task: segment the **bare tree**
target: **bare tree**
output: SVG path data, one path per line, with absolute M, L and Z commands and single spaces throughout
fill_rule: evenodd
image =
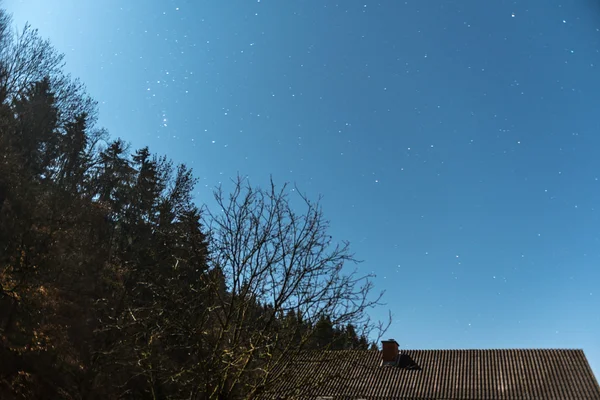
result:
M 214 193 L 219 212 L 205 212 L 206 224 L 209 228 L 210 267 L 223 275 L 227 289 L 213 291 L 215 324 L 211 334 L 211 348 L 206 360 L 210 373 L 202 390 L 207 398 L 218 398 L 244 396 L 252 397 L 269 387 L 281 365 L 307 346 L 316 333 L 317 322 L 325 317 L 335 325 L 354 324 L 365 336 L 380 326 L 369 321 L 366 311 L 378 304 L 383 293 L 372 295 L 372 275 L 359 273 L 357 269 L 347 269 L 358 262 L 350 251 L 348 243 L 334 244 L 328 232 L 329 224 L 324 218 L 319 201 L 313 202 L 295 189 L 290 192 L 288 184 L 277 189 L 272 180 L 269 189 L 253 188 L 246 178 L 238 178 L 232 192 L 227 196 L 221 187 Z M 294 212 L 292 205 L 295 200 L 305 209 L 301 214 Z M 298 196 L 291 199 L 289 192 Z
M 56 106 L 60 110 L 58 124 L 60 126 L 73 121 L 79 115 L 86 114 L 90 126 L 95 122 L 97 113 L 96 102 L 86 94 L 85 87 L 78 79 L 74 79 L 65 72 L 64 54 L 58 52 L 49 41 L 42 38 L 36 29 L 27 24 L 19 31 L 11 31 L 11 16 L 4 10 L 0 10 L 0 100 L 18 98 L 34 83 L 48 78 L 56 98 Z

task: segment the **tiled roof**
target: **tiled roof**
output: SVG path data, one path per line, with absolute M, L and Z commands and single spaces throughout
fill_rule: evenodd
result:
M 522 400 L 600 400 L 600 388 L 582 350 L 567 350 L 547 349 L 521 350 L 410 350 L 401 352 L 397 366 L 382 366 L 380 351 L 347 351 L 303 352 L 276 373 L 277 378 L 272 387 L 259 397 L 266 399 L 331 397 L 335 400 L 342 399 L 442 399 L 481 400 L 485 399 Z

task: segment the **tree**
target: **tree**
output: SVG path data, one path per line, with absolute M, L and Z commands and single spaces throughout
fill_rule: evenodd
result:
M 302 350 L 365 349 L 367 335 L 376 327 L 365 314 L 382 296 L 373 294 L 369 276 L 347 268 L 356 262 L 347 243 L 333 244 L 319 205 L 300 195 L 292 200 L 285 187 L 253 188 L 246 179 L 238 179 L 230 196 L 221 188 L 214 193 L 220 210 L 212 213 L 193 204 L 193 193 L 196 182 L 191 169 L 150 153 L 146 147 L 130 153 L 128 144 L 120 139 L 110 140 L 107 131 L 97 128 L 95 102 L 86 94 L 83 86 L 63 72 L 63 56 L 28 26 L 20 32 L 10 31 L 11 18 L 0 8 L 0 361 L 0 398 L 115 399 L 119 398 L 188 399 L 253 397 L 282 376 L 282 366 Z M 305 209 L 301 215 L 292 210 L 292 202 L 298 200 Z
M 61 111 L 57 122 L 61 126 L 68 122 L 72 122 L 77 115 L 86 114 L 94 122 L 97 112 L 96 103 L 86 94 L 84 85 L 78 80 L 73 78 L 65 72 L 64 54 L 57 52 L 50 42 L 41 38 L 37 30 L 32 28 L 28 23 L 21 31 L 14 33 L 11 29 L 12 20 L 5 10 L 0 10 L 0 98 L 12 99 L 20 96 L 31 87 L 33 83 L 48 79 L 55 91 L 56 105 Z
M 204 361 L 208 365 L 203 387 L 207 398 L 224 398 L 242 394 L 251 396 L 268 387 L 271 381 L 277 378 L 275 371 L 290 356 L 309 346 L 315 338 L 336 326 L 351 324 L 361 327 L 365 335 L 375 327 L 365 314 L 368 309 L 378 304 L 382 294 L 372 296 L 371 275 L 360 275 L 356 269 L 348 270 L 348 265 L 358 262 L 350 252 L 348 243 L 334 244 L 327 231 L 328 223 L 324 218 L 319 202 L 312 202 L 303 194 L 296 195 L 304 207 L 304 213 L 298 214 L 293 210 L 287 184 L 278 190 L 272 180 L 269 189 L 255 188 L 247 180 L 239 177 L 230 196 L 221 187 L 214 193 L 219 213 L 206 212 L 206 223 L 209 228 L 209 267 L 224 272 L 228 294 L 224 296 L 215 292 L 212 296 L 216 301 L 215 315 L 216 323 L 210 334 L 211 348 Z M 298 316 L 306 324 L 297 324 L 292 331 L 281 331 L 280 316 Z M 257 319 L 253 310 L 257 303 L 269 305 L 270 312 Z M 329 337 L 323 337 L 323 350 L 330 347 Z M 323 320 L 330 328 L 325 329 Z
M 12 145 L 13 149 L 21 158 L 24 169 L 36 178 L 50 178 L 52 173 L 52 163 L 58 156 L 58 136 L 54 133 L 58 126 L 57 122 L 59 111 L 55 104 L 55 97 L 50 87 L 50 80 L 44 77 L 41 81 L 33 83 L 23 94 L 14 100 L 13 110 L 16 114 L 16 122 L 17 133 L 13 136 Z

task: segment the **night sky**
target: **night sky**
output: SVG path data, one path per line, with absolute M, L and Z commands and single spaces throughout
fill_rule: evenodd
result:
M 598 377 L 600 368 L 600 3 L 592 0 L 462 1 L 427 0 L 395 1 L 260 0 L 173 0 L 3 0 L 20 28 L 27 20 L 66 55 L 67 69 L 85 82 L 91 95 L 100 102 L 100 124 L 138 148 L 148 144 L 151 150 L 189 164 L 200 179 L 197 200 L 210 206 L 212 189 L 222 182 L 229 189 L 236 174 L 248 175 L 252 184 L 265 185 L 271 174 L 276 183 L 293 182 L 313 200 L 321 195 L 334 239 L 350 241 L 361 271 L 377 273 L 376 288 L 386 290 L 385 305 L 371 313 L 374 318 L 384 318 L 390 309 L 395 319 L 386 336 L 395 338 L 403 348 L 583 348 Z

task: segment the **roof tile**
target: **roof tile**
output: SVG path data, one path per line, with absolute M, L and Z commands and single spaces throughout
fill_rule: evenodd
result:
M 382 366 L 380 351 L 347 351 L 303 352 L 287 362 L 285 366 L 274 372 L 275 378 L 273 388 L 259 396 L 265 399 L 295 397 L 302 398 L 331 397 L 337 399 L 410 399 L 503 400 L 600 400 L 600 388 L 582 350 L 534 349 L 504 350 L 410 350 L 402 352 L 397 366 Z

